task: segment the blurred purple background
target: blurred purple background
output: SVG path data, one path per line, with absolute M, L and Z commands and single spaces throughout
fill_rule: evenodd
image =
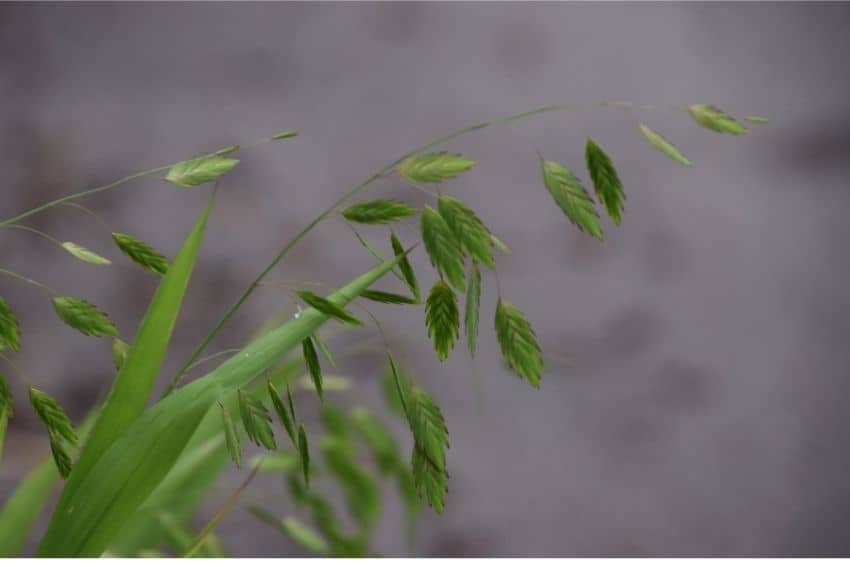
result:
M 473 365 L 462 347 L 441 367 L 427 342 L 422 309 L 378 308 L 423 383 L 442 405 L 451 433 L 449 498 L 444 516 L 425 513 L 413 552 L 418 555 L 756 555 L 847 554 L 850 458 L 843 456 L 850 425 L 850 272 L 842 247 L 849 241 L 850 113 L 846 57 L 850 50 L 850 6 L 841 3 L 475 4 L 0 4 L 0 162 L 3 168 L 0 216 L 5 218 L 51 199 L 143 169 L 294 127 L 300 137 L 244 152 L 240 166 L 226 177 L 164 373 L 172 374 L 223 310 L 286 241 L 344 190 L 416 145 L 460 127 L 549 103 L 622 100 L 673 106 L 707 101 L 737 115 L 759 114 L 773 120 L 740 138 L 703 131 L 683 113 L 608 109 L 551 114 L 470 135 L 445 147 L 479 159 L 479 166 L 445 188 L 468 203 L 515 252 L 499 264 L 502 294 L 529 314 L 552 364 L 537 392 L 502 368 L 491 326 L 495 285 L 486 278 L 480 354 Z M 3 265 L 103 306 L 130 336 L 157 282 L 116 254 L 103 227 L 78 210 L 62 207 L 31 218 L 31 226 L 113 256 L 112 267 L 85 266 L 36 236 L 5 230 L 0 241 Z M 108 341 L 84 337 L 58 323 L 44 294 L 6 278 L 0 291 L 21 317 L 23 348 L 15 359 L 35 383 L 55 395 L 78 420 L 107 387 L 113 373 Z M 606 240 L 602 245 L 576 231 L 552 204 L 540 180 L 534 148 L 583 172 L 583 143 L 590 134 L 613 156 L 628 195 L 622 227 L 605 222 Z M 82 201 L 108 220 L 110 229 L 138 235 L 170 254 L 176 251 L 207 192 L 180 189 L 151 178 Z M 303 278 L 342 284 L 372 263 L 343 223 L 333 220 L 319 227 L 275 272 L 274 279 Z M 15 381 L 17 407 L 0 473 L 1 499 L 45 452 L 47 441 Z M 288 555 L 296 550 L 274 532 L 237 510 L 220 532 L 237 555 Z M 285 297 L 271 288 L 259 291 L 215 342 L 215 350 L 239 345 Z M 380 353 L 348 360 L 342 371 L 357 377 L 357 390 L 338 399 L 380 409 Z M 400 504 L 391 489 L 375 541 L 383 554 L 405 553 Z M 694 162 L 685 169 L 648 146 L 635 127 L 639 119 L 665 134 Z M 246 500 L 271 500 L 280 514 L 292 511 L 279 481 L 255 485 Z M 393 181 L 380 181 L 364 193 L 423 203 L 423 195 Z M 243 475 L 227 476 L 199 521 L 203 520 Z M 424 286 L 434 279 L 421 250 L 414 257 Z

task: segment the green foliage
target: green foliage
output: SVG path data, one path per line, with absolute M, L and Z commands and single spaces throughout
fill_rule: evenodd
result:
M 445 453 L 448 443 L 448 431 L 441 411 L 429 394 L 420 388 L 413 387 L 407 399 L 409 421 L 414 439 L 414 446 L 411 463 L 414 484 L 419 493 L 438 514 L 443 512 L 448 480 Z
M 542 353 L 537 341 L 533 328 L 523 313 L 513 305 L 499 298 L 495 316 L 495 326 L 498 342 L 503 356 L 508 365 L 533 386 L 539 389 L 540 381 L 540 376 L 543 365 Z
M 276 134 L 270 137 L 271 140 L 281 140 L 291 138 L 297 136 L 297 131 L 293 130 L 287 130 Z
M 389 304 L 415 304 L 419 303 L 416 299 L 388 292 L 376 290 L 367 290 L 362 292 L 361 297 L 380 303 Z
M 364 324 L 360 320 L 348 311 L 318 295 L 306 290 L 298 290 L 297 293 L 307 304 L 326 315 L 340 322 L 356 326 L 361 326 Z
M 396 257 L 400 257 L 398 263 L 398 267 L 404 279 L 417 302 L 420 302 L 420 293 L 417 278 L 408 258 L 404 253 L 404 248 L 396 235 L 392 232 L 391 237 L 391 246 Z
M 603 148 L 589 137 L 586 146 L 586 162 L 596 193 L 600 201 L 605 207 L 609 215 L 616 225 L 621 224 L 622 214 L 625 198 L 621 182 L 610 158 L 605 152 Z
M 231 459 L 238 468 L 241 468 L 242 459 L 241 452 L 241 446 L 238 433 L 228 411 L 224 405 L 219 403 L 221 411 L 222 420 L 225 438 L 226 447 Z
M 54 310 L 63 322 L 85 335 L 94 336 L 118 336 L 118 332 L 114 325 L 109 319 L 106 313 L 86 300 L 65 296 L 52 298 Z
M 491 268 L 495 265 L 491 249 L 492 243 L 489 231 L 471 209 L 458 199 L 446 196 L 441 196 L 438 201 L 438 209 L 439 213 L 454 234 L 460 246 L 464 250 L 474 259 Z
M 479 321 L 481 286 L 481 275 L 477 263 L 473 261 L 470 266 L 469 281 L 466 298 L 465 307 L 465 329 L 468 347 L 471 357 L 475 356 L 477 345 L 477 340 Z
M 47 430 L 50 438 L 50 446 L 57 469 L 63 478 L 67 478 L 71 470 L 72 462 L 63 444 L 63 440 L 73 446 L 77 445 L 79 440 L 64 409 L 49 395 L 30 386 L 29 391 L 29 399 L 36 414 Z
M 490 238 L 493 245 L 497 247 L 502 253 L 506 254 L 510 254 L 511 252 L 510 248 L 503 242 L 494 235 L 490 233 Z
M 129 350 L 129 345 L 119 338 L 115 337 L 112 341 L 112 357 L 116 370 L 120 370 L 126 361 Z
M 293 445 L 297 449 L 298 443 L 296 437 L 294 425 L 294 409 L 291 415 L 284 406 L 283 402 L 273 384 L 269 381 L 267 384 L 269 396 L 276 413 Z
M 290 516 L 280 519 L 270 512 L 262 508 L 255 506 L 250 506 L 246 509 L 259 520 L 275 528 L 288 537 L 294 542 L 312 553 L 319 555 L 328 555 L 330 552 L 330 545 L 324 537 L 302 523 L 294 517 Z
M 374 200 L 355 204 L 346 208 L 341 211 L 343 217 L 352 222 L 364 224 L 386 224 L 395 222 L 401 219 L 416 214 L 416 209 L 402 202 L 394 200 Z
M 352 411 L 350 422 L 359 435 L 372 452 L 379 470 L 382 474 L 390 474 L 398 465 L 398 448 L 392 435 L 380 421 L 374 415 L 364 408 L 360 407 Z
M 107 265 L 112 264 L 110 260 L 78 244 L 71 242 L 63 242 L 61 245 L 65 250 L 75 257 L 85 262 L 97 265 Z
M 301 460 L 302 470 L 305 483 L 309 486 L 310 457 L 310 453 L 307 435 L 303 424 L 299 425 L 298 438 L 298 449 Z
M 433 341 L 434 347 L 440 361 L 446 360 L 454 345 L 459 333 L 459 313 L 457 299 L 453 290 L 444 282 L 440 280 L 435 283 L 430 292 L 426 302 L 426 324 L 428 335 Z
M 125 254 L 134 262 L 143 268 L 157 274 L 165 274 L 169 266 L 169 262 L 167 258 L 148 244 L 137 238 L 126 234 L 113 232 L 112 237 L 114 241 L 121 251 Z
M 3 453 L 8 422 L 13 415 L 13 411 L 12 396 L 5 377 L 0 371 L 0 463 L 2 463 Z
M 14 351 L 18 351 L 20 347 L 20 329 L 18 320 L 4 299 L 0 296 L 0 352 L 8 347 Z
M 440 275 L 448 281 L 451 285 L 460 290 L 464 290 L 464 276 L 463 255 L 458 241 L 451 229 L 439 212 L 426 205 L 422 211 L 421 220 L 421 229 L 422 239 L 431 262 Z
M 336 478 L 344 492 L 349 511 L 358 524 L 361 530 L 366 531 L 371 529 L 380 512 L 380 498 L 375 481 L 364 468 L 360 467 L 355 460 L 353 447 L 346 437 L 333 436 L 325 438 L 322 444 L 322 452 L 324 461 L 332 475 Z
M 309 336 L 302 342 L 303 354 L 306 366 L 320 400 L 323 400 L 322 377 L 322 373 L 316 350 L 312 340 Z
M 741 135 L 746 133 L 748 130 L 733 118 L 715 106 L 706 104 L 696 104 L 688 107 L 688 112 L 695 122 L 706 128 L 716 132 L 737 135 Z
M 470 169 L 476 165 L 475 161 L 460 155 L 454 155 L 446 153 L 427 153 L 408 158 L 396 167 L 396 172 L 402 177 L 416 183 L 436 183 L 446 181 Z
M 578 179 L 564 166 L 556 162 L 545 160 L 540 156 L 541 167 L 545 186 L 564 213 L 579 229 L 590 234 L 599 240 L 603 239 L 603 234 L 599 224 L 599 216 L 590 195 Z
M 758 116 L 745 116 L 745 120 L 753 124 L 764 124 L 769 123 L 769 119 L 764 117 Z
M 165 180 L 175 185 L 186 187 L 201 185 L 215 180 L 235 167 L 239 160 L 213 155 L 196 158 L 180 162 L 171 167 L 166 176 Z
M 638 127 L 644 136 L 654 147 L 662 152 L 675 161 L 686 166 L 691 166 L 691 162 L 670 142 L 662 136 L 641 122 Z
M 270 449 L 276 449 L 276 444 L 273 432 L 271 426 L 271 417 L 268 411 L 261 401 L 249 393 L 239 390 L 239 410 L 243 425 L 248 439 L 257 445 Z

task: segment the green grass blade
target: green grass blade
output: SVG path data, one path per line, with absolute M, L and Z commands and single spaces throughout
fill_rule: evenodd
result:
M 92 468 L 114 441 L 122 435 L 144 410 L 162 364 L 203 236 L 212 203 L 211 198 L 167 273 L 159 285 L 113 385 L 112 389 L 88 441 L 83 447 L 63 492 L 61 504 L 70 498 L 85 479 Z
M 210 408 L 220 399 L 229 395 L 250 382 L 283 355 L 313 333 L 328 320 L 328 316 L 312 308 L 302 311 L 298 319 L 292 319 L 262 336 L 209 374 L 176 391 L 143 413 L 104 454 L 70 496 L 63 494 L 38 551 L 39 556 L 97 556 L 103 553 L 115 534 L 138 509 L 173 467 Z M 397 258 L 378 265 L 326 298 L 340 306 L 345 305 L 389 271 L 398 262 Z

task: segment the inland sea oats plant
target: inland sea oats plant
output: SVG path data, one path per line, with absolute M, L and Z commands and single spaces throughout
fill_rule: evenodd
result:
M 82 334 L 111 341 L 116 374 L 105 400 L 75 427 L 59 403 L 13 362 L 27 314 L 0 296 L 0 355 L 6 368 L 0 375 L 0 458 L 8 421 L 25 409 L 28 400 L 12 400 L 8 379 L 19 379 L 28 391 L 29 405 L 46 431 L 52 454 L 28 474 L 0 508 L 0 556 L 15 556 L 36 539 L 38 556 L 226 556 L 225 543 L 215 534 L 219 522 L 239 504 L 312 554 L 344 556 L 376 555 L 370 537 L 381 510 L 382 483 L 394 484 L 407 512 L 408 537 L 412 537 L 416 518 L 426 505 L 440 514 L 447 504 L 449 429 L 436 399 L 404 367 L 368 306 L 369 302 L 423 310 L 425 327 L 439 362 L 446 361 L 461 340 L 474 358 L 480 324 L 493 325 L 504 362 L 533 389 L 541 387 L 545 360 L 531 322 L 497 282 L 498 256 L 510 252 L 468 204 L 448 194 L 451 180 L 476 168 L 474 158 L 439 151 L 442 144 L 466 134 L 547 113 L 594 108 L 624 108 L 641 113 L 659 109 L 625 102 L 548 106 L 463 128 L 413 149 L 346 191 L 286 243 L 220 317 L 174 376 L 167 377 L 162 397 L 151 399 L 220 184 L 227 184 L 227 172 L 240 164 L 235 156 L 257 144 L 296 138 L 295 131 L 286 131 L 246 146 L 235 145 L 201 156 L 130 175 L 109 184 L 62 197 L 1 221 L 0 228 L 27 231 L 49 240 L 82 262 L 107 266 L 113 254 L 54 238 L 26 224 L 30 217 L 61 204 L 89 210 L 77 202 L 140 177 L 154 177 L 181 188 L 210 187 L 208 200 L 179 250 L 170 257 L 135 236 L 114 231 L 111 245 L 160 282 L 136 331 L 118 329 L 104 310 L 83 298 L 64 296 L 44 283 L 4 267 L 0 271 L 9 283 L 33 284 L 48 295 L 58 319 Z M 614 162 L 598 140 L 587 139 L 584 164 L 563 164 L 537 152 L 542 187 L 585 238 L 603 240 L 602 215 L 620 225 L 627 196 Z M 331 216 L 350 224 L 356 240 L 376 258 L 373 266 L 340 288 L 316 282 L 270 282 L 266 277 L 308 233 Z M 362 406 L 343 412 L 332 399 L 351 384 L 344 374 L 344 352 L 332 353 L 326 341 L 333 333 L 373 324 L 382 338 L 386 369 L 381 383 L 386 403 L 409 428 L 413 452 L 403 455 L 388 426 Z M 272 317 L 242 348 L 206 355 L 206 347 L 244 302 L 262 285 L 282 288 L 297 307 L 293 314 Z M 299 516 L 282 517 L 274 510 L 240 501 L 246 488 L 258 474 L 281 475 Z M 740 135 L 766 119 L 751 116 L 739 121 L 710 104 L 669 109 L 718 134 Z M 430 196 L 431 202 L 420 209 L 397 200 L 354 201 L 360 192 L 375 181 L 392 175 Z M 678 148 L 649 126 L 639 122 L 629 131 L 684 167 L 692 164 Z M 244 482 L 224 500 L 212 493 L 214 484 L 230 463 L 246 472 Z M 189 518 L 209 495 L 218 508 L 197 532 L 189 528 Z M 57 484 L 62 488 L 43 535 L 32 533 Z M 356 225 L 385 226 L 385 243 L 371 243 L 357 230 Z M 297 409 L 306 403 L 320 406 L 321 427 L 305 423 Z M 408 258 L 413 251 L 426 253 L 434 272 L 417 274 Z M 481 289 L 492 281 L 498 292 L 496 305 L 481 305 Z M 187 381 L 188 372 L 200 363 L 219 363 L 203 377 Z M 332 504 L 325 491 L 331 486 L 343 496 L 344 512 Z M 400 231 L 418 217 L 416 235 Z M 250 444 L 259 448 L 256 456 L 245 455 Z M 397 278 L 396 292 L 384 281 Z

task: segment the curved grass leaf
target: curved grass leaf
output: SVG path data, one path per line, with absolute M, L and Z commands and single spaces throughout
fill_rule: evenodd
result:
M 413 182 L 434 183 L 446 181 L 470 169 L 476 165 L 475 161 L 464 156 L 445 153 L 427 153 L 408 158 L 396 167 L 396 171 L 399 175 Z
M 323 400 L 322 375 L 321 367 L 319 362 L 317 353 L 312 340 L 309 336 L 302 343 L 303 354 L 306 366 L 320 400 Z
M 464 278 L 463 255 L 458 240 L 445 220 L 438 211 L 426 205 L 422 211 L 421 220 L 421 227 L 422 239 L 431 262 L 440 275 L 448 281 L 451 285 L 460 290 L 464 290 Z
M 239 408 L 240 414 L 248 439 L 257 445 L 270 449 L 276 449 L 276 444 L 273 432 L 271 426 L 271 417 L 268 411 L 262 402 L 249 393 L 239 390 Z
M 600 201 L 605 207 L 610 217 L 617 226 L 621 223 L 623 207 L 626 199 L 621 182 L 611 160 L 602 147 L 589 137 L 586 144 L 586 162 L 595 191 Z
M 581 230 L 600 240 L 604 239 L 599 223 L 599 217 L 594 204 L 590 196 L 579 180 L 565 167 L 557 162 L 545 160 L 540 156 L 542 172 L 545 185 L 555 201 L 569 219 Z
M 477 262 L 472 262 L 470 267 L 469 282 L 466 299 L 465 308 L 465 328 L 470 356 L 474 358 L 476 352 L 479 321 L 480 302 L 481 290 L 481 277 Z
M 55 311 L 63 322 L 85 335 L 92 336 L 118 336 L 118 331 L 105 313 L 96 306 L 85 300 L 66 296 L 52 298 L 52 303 Z
M 107 265 L 112 264 L 110 260 L 78 244 L 67 241 L 61 244 L 62 247 L 73 256 L 85 262 L 97 265 Z
M 401 256 L 401 258 L 398 264 L 398 268 L 417 302 L 420 302 L 420 293 L 417 279 L 414 271 L 407 256 L 402 256 L 404 248 L 394 232 L 391 235 L 391 242 L 393 253 L 397 256 Z
M 229 413 L 224 405 L 220 403 L 221 415 L 225 438 L 226 447 L 231 459 L 238 468 L 241 468 L 242 461 L 241 448 L 238 433 Z
M 662 136 L 644 124 L 639 123 L 639 129 L 644 136 L 654 147 L 662 152 L 672 159 L 686 166 L 691 166 L 691 162 L 670 142 Z
M 426 325 L 429 337 L 433 340 L 435 350 L 440 361 L 445 361 L 453 348 L 459 332 L 459 313 L 457 299 L 453 290 L 444 281 L 437 281 L 431 290 L 426 302 Z
M 114 241 L 121 251 L 125 254 L 134 262 L 143 268 L 154 273 L 163 274 L 167 272 L 169 265 L 168 259 L 151 246 L 139 239 L 129 235 L 121 233 L 113 232 L 112 237 Z
M 20 329 L 18 320 L 4 299 L 0 296 L 0 351 L 7 347 L 14 351 L 18 351 L 20 347 Z
M 358 318 L 345 309 L 312 292 L 305 290 L 298 290 L 296 293 L 309 305 L 315 309 L 336 320 L 345 323 L 357 326 L 361 326 L 364 324 Z
M 341 211 L 343 217 L 352 222 L 364 224 L 387 224 L 415 214 L 417 209 L 402 202 L 394 200 L 374 200 L 355 204 L 346 208 Z
M 454 234 L 462 249 L 466 251 L 471 257 L 492 268 L 494 263 L 491 247 L 492 243 L 489 231 L 471 209 L 466 206 L 462 201 L 448 196 L 441 196 L 438 201 L 438 209 L 439 213 Z
M 504 358 L 510 367 L 534 387 L 539 389 L 540 383 L 540 376 L 543 365 L 542 353 L 531 325 L 523 313 L 513 305 L 499 298 L 495 316 L 495 326 L 498 342 Z
M 696 104 L 688 107 L 688 112 L 694 121 L 705 128 L 716 132 L 737 135 L 741 135 L 746 133 L 747 129 L 733 118 L 715 106 L 704 104 Z
M 310 454 L 308 441 L 305 428 L 304 428 L 303 424 L 299 425 L 298 438 L 298 449 L 301 461 L 302 470 L 305 484 L 309 486 L 310 466 Z
M 420 303 L 414 298 L 411 298 L 393 293 L 376 290 L 367 290 L 361 293 L 361 297 L 367 299 L 380 303 L 389 304 L 416 304 Z
M 96 463 L 89 475 L 71 492 L 66 485 L 38 551 L 39 556 L 88 556 L 101 554 L 114 536 L 136 511 L 172 468 L 208 411 L 216 401 L 246 384 L 327 321 L 328 316 L 314 309 L 306 309 L 301 315 L 266 333 L 209 374 L 182 387 L 144 412 L 104 454 Z M 327 298 L 336 304 L 343 305 L 390 270 L 397 260 L 382 263 Z M 71 475 L 71 480 L 80 469 L 81 460 Z
M 196 186 L 215 180 L 235 167 L 239 160 L 213 155 L 188 160 L 175 164 L 166 175 L 165 180 L 175 185 L 186 187 Z

